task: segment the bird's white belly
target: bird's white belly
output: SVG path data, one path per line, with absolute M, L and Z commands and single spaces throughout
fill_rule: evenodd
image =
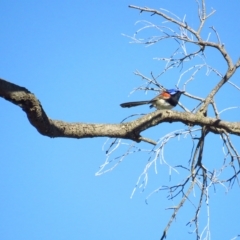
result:
M 171 105 L 163 99 L 159 99 L 152 105 L 159 110 L 170 109 L 171 109 L 174 107 Z

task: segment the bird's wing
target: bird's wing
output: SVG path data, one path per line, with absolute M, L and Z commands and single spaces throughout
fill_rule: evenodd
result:
M 160 95 L 161 98 L 165 99 L 169 99 L 171 96 L 172 95 L 167 92 L 162 92 Z
M 167 99 L 171 98 L 171 94 L 170 94 L 166 92 L 162 92 L 150 101 L 151 103 L 157 101 L 159 99 L 163 99 L 167 100 Z

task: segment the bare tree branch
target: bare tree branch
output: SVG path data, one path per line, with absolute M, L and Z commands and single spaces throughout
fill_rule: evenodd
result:
M 220 115 L 223 111 L 233 109 L 229 106 L 221 111 L 216 101 L 216 96 L 227 82 L 236 89 L 240 90 L 238 86 L 230 80 L 240 66 L 240 58 L 235 64 L 221 41 L 219 34 L 213 26 L 210 31 L 215 33 L 218 42 L 211 42 L 209 33 L 207 40 L 202 40 L 201 33 L 207 19 L 214 14 L 215 10 L 207 14 L 205 0 L 197 0 L 199 24 L 195 30 L 186 23 L 185 16 L 181 19 L 169 11 L 162 9 L 158 10 L 150 8 L 131 5 L 129 7 L 137 10 L 159 16 L 164 19 L 164 26 L 160 26 L 147 21 L 138 22 L 144 24 L 132 37 L 128 36 L 134 43 L 140 43 L 148 46 L 173 39 L 178 48 L 174 48 L 170 56 L 162 56 L 156 59 L 166 63 L 160 74 L 154 75 L 151 71 L 151 76 L 147 77 L 138 71 L 134 73 L 145 82 L 140 86 L 135 88 L 132 93 L 139 90 L 157 92 L 166 88 L 158 81 L 162 75 L 174 68 L 178 68 L 182 71 L 175 85 L 178 89 L 180 84 L 186 90 L 200 72 L 206 69 L 205 73 L 206 77 L 212 72 L 219 81 L 207 93 L 205 99 L 185 91 L 184 95 L 197 103 L 190 110 L 179 102 L 179 104 L 185 112 L 180 112 L 169 110 L 159 110 L 146 114 L 132 115 L 125 118 L 122 122 L 114 124 L 84 123 L 69 123 L 49 118 L 45 112 L 39 100 L 27 89 L 0 78 L 0 97 L 20 107 L 27 115 L 29 121 L 37 130 L 40 134 L 50 137 L 83 138 L 108 137 L 113 139 L 106 151 L 106 160 L 95 175 L 99 175 L 111 171 L 127 157 L 141 151 L 149 154 L 146 164 L 136 183 L 131 196 L 132 197 L 137 188 L 144 190 L 148 182 L 148 173 L 150 168 L 154 167 L 157 174 L 157 160 L 169 167 L 170 176 L 174 172 L 184 171 L 185 175 L 183 179 L 171 185 L 162 185 L 148 196 L 146 200 L 154 193 L 161 191 L 166 191 L 168 200 L 178 199 L 178 205 L 170 208 L 173 212 L 163 231 L 161 239 L 166 238 L 169 229 L 179 210 L 184 204 L 189 203 L 195 207 L 195 213 L 187 225 L 195 225 L 194 231 L 198 240 L 205 234 L 205 239 L 210 239 L 209 215 L 209 189 L 218 185 L 222 186 L 227 192 L 236 181 L 240 186 L 239 176 L 240 172 L 240 155 L 230 135 L 240 136 L 240 122 L 231 122 L 220 119 Z M 185 138 L 190 136 L 190 147 L 188 165 L 181 164 L 174 166 L 167 161 L 164 156 L 165 146 L 170 143 L 171 139 Z M 203 156 L 206 138 L 212 133 L 220 135 L 222 144 L 223 158 L 222 166 L 218 169 L 208 169 Z M 143 131 L 165 122 L 172 123 L 179 122 L 186 126 L 186 129 L 175 130 L 155 140 L 141 135 Z M 213 48 L 220 53 L 227 66 L 227 70 L 223 73 L 208 64 L 205 54 L 207 48 Z M 201 233 L 199 225 L 200 210 L 205 203 L 207 210 L 207 223 Z M 143 39 L 138 38 L 137 34 L 149 28 L 159 31 L 161 35 Z M 142 141 L 151 144 L 151 149 L 142 149 L 136 144 Z M 200 193 L 197 201 L 192 200 L 190 193 L 194 192 L 195 188 Z M 115 151 L 125 144 L 126 151 L 120 154 Z M 232 171 L 227 177 L 220 175 L 228 168 Z M 214 117 L 208 117 L 209 108 Z M 132 121 L 128 119 L 134 116 L 139 118 Z M 133 142 L 125 143 L 124 139 L 132 140 Z M 194 59 L 194 64 L 185 66 Z M 199 65 L 196 59 L 202 61 Z M 173 24 L 173 28 L 166 24 Z M 189 51 L 188 45 L 192 46 Z M 118 156 L 113 157 L 113 153 Z
M 140 132 L 164 122 L 181 122 L 187 125 L 193 125 L 207 126 L 211 132 L 220 134 L 224 131 L 226 131 L 231 134 L 240 135 L 240 122 L 229 122 L 207 117 L 204 117 L 198 114 L 194 114 L 186 112 L 184 113 L 168 110 L 159 110 L 148 114 L 136 120 L 130 122 L 118 124 L 105 124 L 73 123 L 69 123 L 62 121 L 50 119 L 45 112 L 41 104 L 32 93 L 25 88 L 15 85 L 0 78 L 0 96 L 20 107 L 27 115 L 30 122 L 42 135 L 52 137 L 82 138 L 101 137 L 119 138 L 128 139 L 138 142 L 146 140 L 140 136 Z

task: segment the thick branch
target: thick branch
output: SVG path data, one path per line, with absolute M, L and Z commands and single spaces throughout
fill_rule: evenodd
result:
M 25 88 L 16 85 L 1 79 L 0 80 L 0 96 L 20 107 L 21 107 L 26 114 L 31 124 L 43 135 L 51 137 L 85 138 L 94 137 L 104 137 L 130 139 L 137 142 L 144 141 L 144 138 L 140 136 L 140 132 L 164 122 L 181 122 L 187 125 L 195 126 L 193 125 L 207 126 L 210 132 L 217 133 L 227 132 L 236 135 L 240 135 L 240 122 L 228 122 L 213 118 L 203 117 L 202 114 L 196 114 L 185 112 L 177 112 L 168 110 L 164 111 L 159 110 L 148 114 L 136 120 L 130 122 L 118 124 L 101 124 L 79 123 L 68 123 L 63 121 L 53 120 L 49 118 L 44 111 L 38 99 L 29 91 Z
M 111 137 L 126 138 L 130 139 L 134 137 L 128 135 L 125 128 L 122 127 L 121 124 L 99 124 L 77 123 L 68 123 L 63 121 L 53 120 L 48 117 L 45 112 L 39 100 L 29 91 L 25 88 L 6 81 L 0 78 L 0 96 L 20 107 L 26 113 L 29 120 L 32 125 L 43 135 L 48 136 L 53 138 L 56 137 L 82 138 L 97 137 L 101 137 L 106 136 Z

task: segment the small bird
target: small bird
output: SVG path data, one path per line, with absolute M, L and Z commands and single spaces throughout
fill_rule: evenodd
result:
M 154 107 L 158 109 L 159 110 L 165 110 L 174 108 L 178 103 L 180 97 L 183 92 L 184 94 L 184 91 L 182 91 L 174 89 L 170 89 L 168 90 L 162 91 L 160 94 L 151 100 L 149 101 L 144 101 L 128 102 L 120 104 L 120 106 L 124 108 L 128 108 L 146 104 L 151 104 L 150 107 L 150 108 Z

